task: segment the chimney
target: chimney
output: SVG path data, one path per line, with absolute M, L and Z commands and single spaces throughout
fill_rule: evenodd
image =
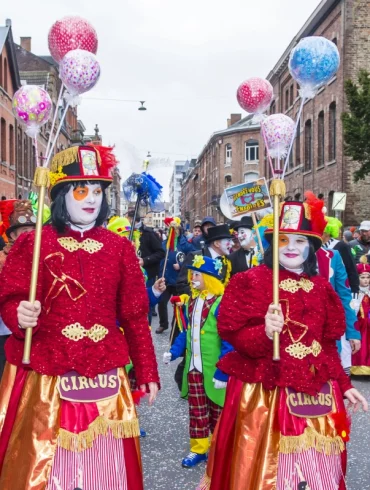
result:
M 22 48 L 29 52 L 31 52 L 31 37 L 22 37 L 20 38 L 21 46 Z
M 231 114 L 230 117 L 230 124 L 231 126 L 236 123 L 240 121 L 242 117 L 241 114 Z
M 229 117 L 227 120 L 227 128 L 229 128 L 231 124 L 231 120 Z
M 11 19 L 6 19 L 6 27 L 11 27 L 12 26 L 12 22 Z

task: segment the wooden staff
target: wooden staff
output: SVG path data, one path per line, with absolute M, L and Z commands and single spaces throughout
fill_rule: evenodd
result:
M 138 212 L 140 204 L 140 198 L 141 197 L 137 196 L 134 213 L 133 219 L 131 224 L 131 228 L 129 236 L 129 240 L 132 241 L 133 241 L 133 236 L 135 228 L 136 219 Z
M 270 194 L 273 198 L 273 275 L 273 305 L 279 305 L 279 224 L 280 204 L 280 200 L 285 197 L 286 190 L 284 181 L 280 179 L 273 179 L 270 188 Z M 273 361 L 280 361 L 280 340 L 278 331 L 273 333 Z M 273 312 L 278 314 L 278 311 Z
M 41 240 L 43 220 L 43 213 L 46 191 L 49 181 L 49 169 L 44 167 L 37 167 L 35 172 L 34 181 L 34 185 L 39 188 L 39 193 L 37 209 L 37 217 L 35 233 L 35 238 L 33 252 L 31 280 L 29 294 L 29 302 L 34 303 L 36 299 L 37 285 L 39 267 L 41 244 Z M 32 328 L 26 328 L 23 356 L 22 364 L 30 364 L 30 359 L 32 340 Z
M 256 231 L 257 239 L 260 252 L 262 255 L 262 256 L 264 255 L 264 251 L 260 234 L 257 221 L 255 212 L 252 212 L 251 215 L 253 221 L 254 227 Z

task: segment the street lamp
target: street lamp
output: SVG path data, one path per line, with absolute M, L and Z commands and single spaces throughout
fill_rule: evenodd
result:
M 145 111 L 147 110 L 145 106 L 144 105 L 145 101 L 140 101 L 141 105 L 138 109 L 140 111 Z

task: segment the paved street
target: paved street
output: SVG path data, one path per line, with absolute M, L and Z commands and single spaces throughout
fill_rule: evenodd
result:
M 148 434 L 145 439 L 141 439 L 145 480 L 145 490 L 194 490 L 204 471 L 204 463 L 192 470 L 182 469 L 181 460 L 188 450 L 188 424 L 187 403 L 179 397 L 177 386 L 173 379 L 176 363 L 165 366 L 162 362 L 162 355 L 168 348 L 169 332 L 157 336 L 154 332 L 158 325 L 158 317 L 154 317 L 153 322 L 153 337 L 156 349 L 162 385 L 162 389 L 154 407 L 148 408 L 144 400 L 140 411 L 142 428 L 146 430 Z M 352 419 L 353 423 L 348 455 L 348 467 L 347 490 L 370 490 L 370 415 L 360 412 L 353 415 Z M 368 380 L 357 380 L 353 383 L 370 401 L 370 379 Z

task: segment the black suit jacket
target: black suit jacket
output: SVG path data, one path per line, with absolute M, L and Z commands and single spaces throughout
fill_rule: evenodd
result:
M 246 252 L 241 247 L 240 249 L 236 251 L 229 255 L 229 259 L 232 265 L 231 276 L 235 275 L 236 273 L 243 272 L 249 269 L 246 258 Z M 251 252 L 248 253 L 251 254 Z
M 162 242 L 156 233 L 143 226 L 141 230 L 139 253 L 144 262 L 143 266 L 147 273 L 149 279 L 153 278 L 159 275 L 159 269 L 161 260 L 165 257 L 165 252 L 162 246 Z

